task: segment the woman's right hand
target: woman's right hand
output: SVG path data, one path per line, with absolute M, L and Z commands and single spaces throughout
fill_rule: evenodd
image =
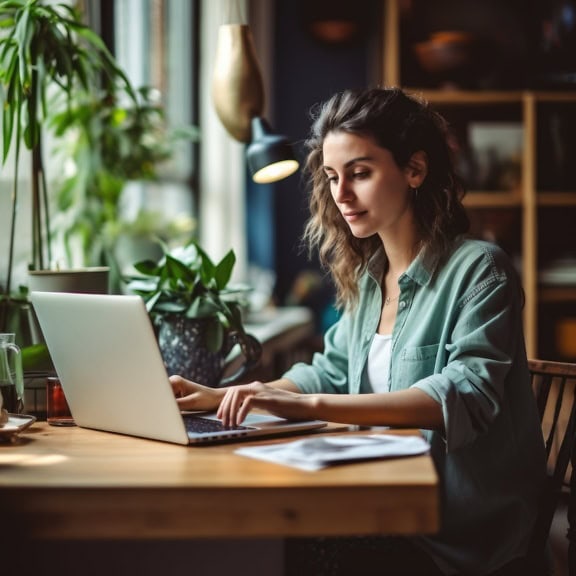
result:
M 181 410 L 207 411 L 212 411 L 217 409 L 225 394 L 225 389 L 217 389 L 204 386 L 186 379 L 178 375 L 169 376 L 169 380 L 176 398 L 178 405 Z
M 313 418 L 316 396 L 294 391 L 295 385 L 286 381 L 279 380 L 268 384 L 257 381 L 248 384 L 232 386 L 227 389 L 218 409 L 217 414 L 224 426 L 237 426 L 241 424 L 252 408 L 260 408 L 274 415 L 291 420 L 303 420 Z

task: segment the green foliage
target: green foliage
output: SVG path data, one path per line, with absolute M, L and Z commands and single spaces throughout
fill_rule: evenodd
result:
M 114 232 L 120 229 L 118 207 L 121 194 L 127 180 L 156 180 L 158 165 L 172 157 L 175 143 L 180 140 L 195 140 L 198 136 L 198 129 L 191 127 L 182 128 L 177 131 L 168 129 L 164 106 L 154 100 L 151 89 L 143 87 L 136 91 L 136 103 L 112 92 L 104 95 L 84 94 L 78 97 L 75 105 L 50 118 L 56 134 L 64 143 L 63 150 L 67 159 L 74 161 L 74 171 L 61 181 L 56 196 L 58 216 L 53 229 L 63 235 L 67 246 L 73 237 L 80 238 L 85 265 L 101 265 L 114 240 Z
M 0 294 L 0 315 L 6 319 L 1 332 L 14 333 L 16 336 L 16 344 L 22 349 L 22 360 L 25 373 L 38 372 L 45 372 L 54 369 L 46 346 L 39 338 L 38 327 L 34 318 L 31 304 L 28 298 L 28 287 L 20 286 L 18 290 L 13 293 L 9 299 Z
M 2 163 L 6 162 L 10 152 L 14 150 L 15 174 L 18 174 L 21 143 L 31 151 L 32 229 L 32 254 L 30 269 L 42 269 L 51 258 L 49 239 L 50 224 L 48 196 L 42 154 L 42 135 L 49 108 L 48 100 L 55 94 L 62 94 L 69 108 L 76 94 L 101 89 L 107 92 L 117 90 L 120 85 L 126 95 L 135 102 L 136 96 L 126 76 L 118 66 L 100 37 L 82 23 L 79 13 L 70 4 L 27 0 L 1 0 L 0 5 L 0 102 L 2 106 Z M 9 302 L 11 291 L 16 215 L 18 202 L 18 178 L 15 176 L 12 191 L 12 204 L 7 265 L 7 279 L 3 297 Z M 0 310 L 0 330 L 6 322 L 6 314 Z
M 161 321 L 162 314 L 176 314 L 191 318 L 205 319 L 207 321 L 206 344 L 211 351 L 221 350 L 227 331 L 244 333 L 242 321 L 240 296 L 246 289 L 230 289 L 229 284 L 236 258 L 233 249 L 229 251 L 219 263 L 215 264 L 193 240 L 186 247 L 169 252 L 165 247 L 163 257 L 158 263 L 147 259 L 133 265 L 141 276 L 129 280 L 128 287 L 131 291 L 143 297 L 149 312 L 155 321 Z
M 103 79 L 105 84 L 112 85 L 118 80 L 122 81 L 127 91 L 134 97 L 130 84 L 99 36 L 81 22 L 79 13 L 71 6 L 66 4 L 45 4 L 40 0 L 8 0 L 0 2 L 0 27 L 5 31 L 0 38 L 0 78 L 5 89 L 3 96 L 3 160 L 5 161 L 10 149 L 14 128 L 18 142 L 22 137 L 27 148 L 32 149 L 39 144 L 42 124 L 47 115 L 47 97 L 49 88 L 57 86 L 71 102 L 75 89 L 80 88 L 88 92 Z

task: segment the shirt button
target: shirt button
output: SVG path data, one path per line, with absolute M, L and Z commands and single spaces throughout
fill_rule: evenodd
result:
M 406 304 L 406 302 L 404 301 L 400 301 L 399 304 L 399 308 L 401 308 L 401 309 L 405 308 Z

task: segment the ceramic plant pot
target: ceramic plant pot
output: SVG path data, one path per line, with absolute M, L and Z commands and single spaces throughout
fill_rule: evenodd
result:
M 63 292 L 108 294 L 109 272 L 109 267 L 92 267 L 88 268 L 61 270 L 41 270 L 28 272 L 28 286 L 30 291 L 53 292 Z
M 156 319 L 155 324 L 159 346 L 167 371 L 169 375 L 177 374 L 200 384 L 212 387 L 219 387 L 234 383 L 256 365 L 260 359 L 262 351 L 261 344 L 253 336 L 236 332 L 231 332 L 227 334 L 225 343 L 221 350 L 216 352 L 209 350 L 205 343 L 204 335 L 209 320 L 203 319 L 187 318 L 181 315 L 171 314 L 163 314 Z M 237 370 L 232 375 L 222 378 L 226 368 L 226 357 L 237 343 L 240 347 L 243 359 Z

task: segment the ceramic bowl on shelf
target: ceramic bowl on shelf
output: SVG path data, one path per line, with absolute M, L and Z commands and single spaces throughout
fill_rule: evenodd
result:
M 462 75 L 469 74 L 469 69 L 473 64 L 476 48 L 476 39 L 474 35 L 463 31 L 442 31 L 431 34 L 428 40 L 414 44 L 413 49 L 421 68 L 435 80 L 444 81 L 454 80 L 457 84 Z

